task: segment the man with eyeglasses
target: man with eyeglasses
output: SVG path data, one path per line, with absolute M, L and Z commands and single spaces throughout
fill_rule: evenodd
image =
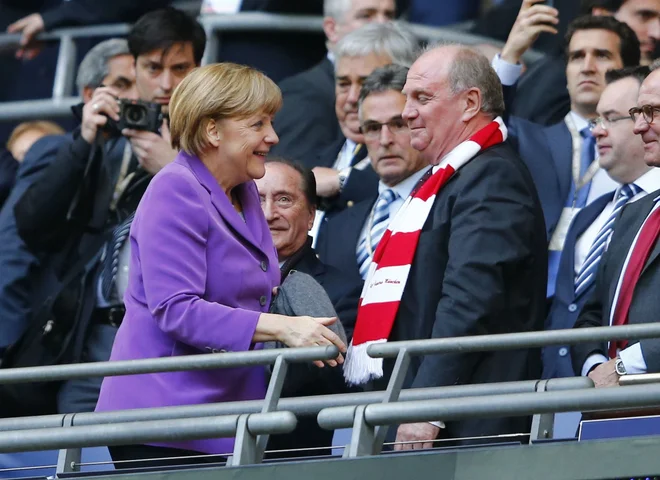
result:
M 366 78 L 361 89 L 358 103 L 360 127 L 372 167 L 379 177 L 378 192 L 371 197 L 336 215 L 325 224 L 319 235 L 317 250 L 322 260 L 356 278 L 364 279 L 373 258 L 373 253 L 388 224 L 428 168 L 418 151 L 412 148 L 410 133 L 407 123 L 401 116 L 407 99 L 402 92 L 408 69 L 398 65 L 389 65 L 377 69 Z
M 615 229 L 608 249 L 601 260 L 594 291 L 580 313 L 574 328 L 647 323 L 658 321 L 658 292 L 660 288 L 660 270 L 657 263 L 660 256 L 660 246 L 657 241 L 660 230 L 660 190 L 656 189 L 641 199 L 626 206 L 617 219 Z M 572 360 L 575 374 L 589 376 L 594 382 L 596 387 L 618 386 L 620 377 L 627 374 L 660 373 L 660 339 L 654 338 L 637 341 L 620 340 L 609 342 L 593 342 L 577 345 L 572 348 Z M 634 123 L 633 132 L 640 136 L 643 143 L 643 157 L 645 164 L 651 167 L 660 166 L 660 84 L 660 74 L 656 64 L 641 85 L 635 106 L 628 111 Z

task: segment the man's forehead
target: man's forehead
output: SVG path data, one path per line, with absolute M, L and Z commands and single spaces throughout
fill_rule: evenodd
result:
M 138 58 L 149 62 L 163 64 L 163 65 L 186 62 L 194 62 L 194 54 L 192 44 L 191 42 L 180 42 L 172 44 L 168 49 L 163 48 L 156 49 L 141 55 Z
M 364 120 L 373 119 L 377 119 L 383 117 L 389 118 L 402 114 L 406 100 L 405 95 L 401 92 L 393 90 L 387 90 L 383 92 L 372 93 L 365 98 L 361 106 Z
M 611 31 L 603 29 L 586 29 L 584 30 L 578 30 L 573 34 L 569 43 L 568 50 L 570 52 L 578 50 L 594 49 L 605 50 L 617 50 L 620 40 L 617 34 Z
M 654 70 L 648 75 L 642 84 L 639 93 L 639 99 L 645 98 L 656 97 L 660 97 L 660 70 Z
M 350 12 L 355 12 L 363 10 L 380 10 L 384 9 L 393 11 L 395 8 L 395 4 L 394 0 L 351 0 Z
M 597 107 L 598 114 L 603 114 L 609 111 L 618 111 L 626 113 L 630 108 L 634 106 L 639 88 L 639 83 L 633 77 L 627 77 L 607 85 L 602 94 Z

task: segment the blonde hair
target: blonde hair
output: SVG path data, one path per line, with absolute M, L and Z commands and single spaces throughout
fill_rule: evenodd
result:
M 20 136 L 29 131 L 35 130 L 38 131 L 44 135 L 60 135 L 65 133 L 64 129 L 55 123 L 50 121 L 31 121 L 22 123 L 15 127 L 10 135 L 6 145 L 7 150 L 11 150 Z
M 197 68 L 189 73 L 174 91 L 169 105 L 171 142 L 173 148 L 182 150 L 189 154 L 199 155 L 208 145 L 206 134 L 206 127 L 209 121 L 231 118 L 244 118 L 261 113 L 273 115 L 282 107 L 282 96 L 279 87 L 269 78 L 260 72 L 250 67 L 231 63 L 219 63 Z

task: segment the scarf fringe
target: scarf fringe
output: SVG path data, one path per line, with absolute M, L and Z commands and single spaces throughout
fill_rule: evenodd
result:
M 347 383 L 352 386 L 364 384 L 373 379 L 377 379 L 383 377 L 383 359 L 370 357 L 367 352 L 368 347 L 373 344 L 386 343 L 388 339 L 382 339 L 378 340 L 372 340 L 355 346 L 352 341 L 347 352 L 346 359 L 343 365 L 343 371 L 344 377 Z

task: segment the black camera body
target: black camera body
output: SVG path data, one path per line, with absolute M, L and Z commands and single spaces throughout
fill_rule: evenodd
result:
M 158 133 L 163 119 L 160 104 L 147 102 L 139 100 L 120 99 L 118 103 L 120 107 L 119 120 L 116 125 L 120 131 L 126 128 L 131 129 L 148 131 Z

